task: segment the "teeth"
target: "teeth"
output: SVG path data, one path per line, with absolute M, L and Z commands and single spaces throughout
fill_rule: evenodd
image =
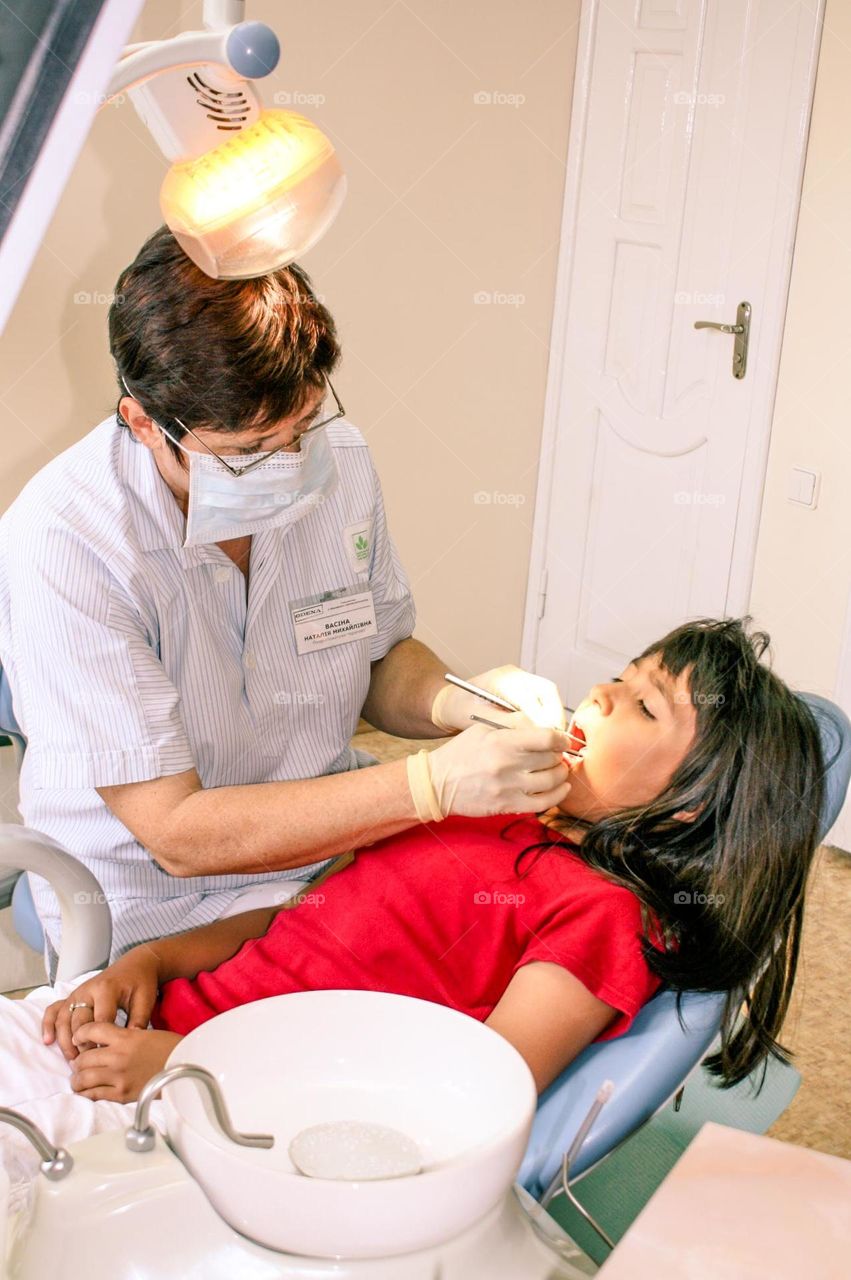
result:
M 584 756 L 587 744 L 583 730 L 572 719 L 569 725 L 567 731 L 571 741 L 570 751 L 581 759 Z

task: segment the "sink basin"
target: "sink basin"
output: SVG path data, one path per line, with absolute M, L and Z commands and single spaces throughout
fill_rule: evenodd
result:
M 210 1070 L 219 1081 L 234 1127 L 241 1132 L 273 1134 L 274 1146 L 267 1150 L 235 1145 L 218 1131 L 207 1094 L 189 1080 L 177 1080 L 162 1093 L 170 1142 L 224 1220 L 247 1237 L 272 1249 L 325 1258 L 383 1257 L 429 1247 L 461 1233 L 491 1209 L 511 1186 L 525 1151 L 537 1101 L 534 1080 L 523 1058 L 503 1037 L 469 1016 L 427 1001 L 385 993 L 328 990 L 290 994 L 261 1000 L 227 1012 L 196 1028 L 175 1047 L 167 1066 L 193 1062 Z M 419 1144 L 425 1168 L 417 1175 L 383 1180 L 339 1181 L 307 1177 L 298 1172 L 287 1154 L 291 1139 L 307 1126 L 341 1120 L 372 1122 L 400 1130 Z

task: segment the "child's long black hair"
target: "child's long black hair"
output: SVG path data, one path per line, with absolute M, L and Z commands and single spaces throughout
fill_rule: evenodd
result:
M 810 709 L 760 659 L 770 643 L 766 632 L 747 633 L 748 618 L 722 620 L 702 619 L 684 624 L 648 647 L 639 657 L 655 655 L 674 678 L 688 667 L 691 697 L 696 709 L 696 739 L 665 790 L 649 804 L 624 810 L 591 823 L 572 823 L 586 828 L 582 844 L 573 848 L 587 864 L 636 894 L 643 907 L 642 947 L 650 968 L 675 990 L 727 991 L 719 1048 L 704 1063 L 726 1088 L 742 1080 L 771 1055 L 787 1062 L 791 1054 L 777 1040 L 788 1007 L 799 955 L 806 882 L 819 837 L 824 790 L 820 734 Z M 664 949 L 651 944 L 651 911 L 662 925 Z M 523 850 L 516 864 L 534 849 L 554 849 L 550 839 Z M 700 811 L 691 823 L 674 818 L 676 812 Z

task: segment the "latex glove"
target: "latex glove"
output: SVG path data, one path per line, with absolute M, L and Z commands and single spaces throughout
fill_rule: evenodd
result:
M 533 725 L 561 730 L 566 729 L 566 717 L 560 694 L 555 682 L 507 663 L 471 678 L 470 682 L 502 696 L 515 705 Z M 511 724 L 511 716 L 516 714 L 497 707 L 447 682 L 438 692 L 432 705 L 431 718 L 436 727 L 448 732 L 469 728 L 471 714 L 483 716 L 497 723 Z
M 570 790 L 569 771 L 561 754 L 568 746 L 567 735 L 555 730 L 519 725 L 506 731 L 474 724 L 440 747 L 426 754 L 434 793 L 442 815 L 488 816 L 503 813 L 541 813 L 562 801 Z

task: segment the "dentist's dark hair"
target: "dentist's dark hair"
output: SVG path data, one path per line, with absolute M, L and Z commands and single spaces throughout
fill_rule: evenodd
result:
M 673 678 L 688 669 L 690 696 L 697 712 L 693 744 L 667 786 L 653 801 L 586 824 L 582 844 L 572 848 L 587 864 L 636 894 L 642 906 L 642 949 L 650 968 L 675 991 L 727 992 L 719 1046 L 703 1063 L 728 1088 L 762 1066 L 761 1089 L 770 1056 L 788 1062 L 792 1054 L 777 1040 L 788 1009 L 799 956 L 808 875 L 819 840 L 824 791 L 821 739 L 812 710 L 761 659 L 771 640 L 764 631 L 747 632 L 751 617 L 724 620 L 700 619 L 677 627 L 634 659 L 657 656 Z M 558 848 L 546 841 L 523 851 L 517 863 L 533 848 Z M 698 811 L 691 822 L 675 817 Z M 653 931 L 653 917 L 661 924 L 661 936 Z
M 333 317 L 314 293 L 309 276 L 295 263 L 249 280 L 212 279 L 187 257 L 168 228 L 162 225 L 145 241 L 132 263 L 120 273 L 108 318 L 110 350 L 115 362 L 120 400 L 126 393 L 120 375 L 148 415 L 178 440 L 185 434 L 175 419 L 180 418 L 189 428 L 236 432 L 267 429 L 299 411 L 312 389 L 320 388 L 339 360 L 340 349 Z M 175 456 L 182 459 L 181 451 L 171 444 Z M 116 406 L 118 423 L 126 425 Z

